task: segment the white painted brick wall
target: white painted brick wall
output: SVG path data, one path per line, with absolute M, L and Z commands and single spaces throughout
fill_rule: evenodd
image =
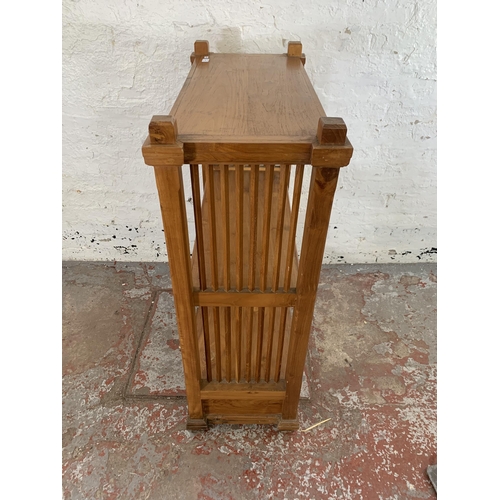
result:
M 310 2 L 286 0 L 244 2 L 187 0 L 183 1 L 137 0 L 63 0 L 63 259 L 164 261 L 165 249 L 153 170 L 142 162 L 141 147 L 152 114 L 168 114 L 190 68 L 189 56 L 195 39 L 208 39 L 213 52 L 285 53 L 288 40 L 301 40 L 307 58 L 306 69 L 328 115 L 344 117 L 355 151 L 350 165 L 342 170 L 331 220 L 324 262 L 414 262 L 435 260 L 436 232 L 436 0 L 322 0 Z

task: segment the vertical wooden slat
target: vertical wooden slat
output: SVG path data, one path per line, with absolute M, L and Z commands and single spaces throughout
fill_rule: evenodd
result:
M 248 316 L 247 326 L 248 325 L 246 332 L 247 335 L 246 340 L 246 344 L 245 377 L 247 382 L 250 382 L 252 377 L 251 368 L 252 348 L 253 326 L 253 321 L 254 311 L 252 307 L 247 308 Z
M 297 279 L 297 300 L 292 320 L 286 370 L 286 392 L 283 404 L 282 419 L 278 428 L 298 427 L 297 414 L 303 372 L 311 326 L 317 289 L 333 200 L 338 178 L 339 168 L 321 167 L 313 167 L 311 177 L 302 246 Z
M 208 170 L 206 169 L 206 165 L 202 165 L 202 171 L 203 187 L 205 191 L 207 179 L 207 174 Z
M 214 325 L 214 335 L 215 345 L 216 353 L 215 351 L 216 367 L 216 380 L 220 382 L 222 379 L 222 354 L 221 349 L 220 326 L 220 307 L 213 307 Z
M 222 213 L 223 253 L 223 269 L 224 287 L 225 291 L 230 290 L 230 229 L 229 206 L 229 184 L 228 175 L 229 165 L 223 165 L 220 172 L 221 190 Z
M 244 165 L 236 165 L 236 188 L 237 206 L 236 229 L 237 248 L 236 253 L 236 286 L 238 291 L 241 291 L 243 286 L 243 208 L 243 204 L 244 186 L 243 182 L 244 170 Z
M 276 308 L 271 306 L 269 313 L 268 334 L 267 339 L 266 360 L 265 375 L 264 377 L 266 382 L 270 381 L 271 360 L 274 335 L 274 328 L 275 316 Z
M 283 233 L 284 221 L 285 207 L 287 200 L 288 187 L 290 174 L 290 165 L 286 165 L 280 169 L 280 177 L 279 200 L 275 246 L 274 253 L 274 263 L 273 276 L 272 291 L 274 292 L 278 289 L 279 285 L 280 270 L 282 247 Z
M 249 270 L 248 287 L 250 291 L 253 291 L 255 287 L 256 255 L 257 229 L 258 205 L 258 193 L 259 171 L 259 165 L 252 165 L 251 169 L 250 192 L 250 232 L 249 255 Z
M 226 373 L 225 377 L 227 382 L 231 382 L 232 378 L 232 354 L 231 331 L 231 307 L 224 307 L 225 317 L 225 352 L 226 356 L 225 373 Z
M 175 167 L 155 167 L 155 174 L 160 203 L 172 281 L 175 292 L 174 299 L 177 317 L 180 344 L 183 354 L 182 358 L 184 371 L 189 418 L 198 421 L 203 419 L 200 385 L 201 371 L 198 350 L 198 344 L 194 302 L 193 297 L 192 268 L 191 263 L 188 232 L 185 200 L 181 166 Z M 188 422 L 188 425 L 197 425 L 199 422 Z
M 263 222 L 262 247 L 260 285 L 260 289 L 263 293 L 267 287 L 267 278 L 269 255 L 269 244 L 270 236 L 271 216 L 272 194 L 273 187 L 274 167 L 273 165 L 266 166 L 265 179 L 264 211 Z
M 294 185 L 293 198 L 290 220 L 290 228 L 287 249 L 287 253 L 284 286 L 284 291 L 289 291 L 291 282 L 292 268 L 295 244 L 295 240 L 297 225 L 301 191 L 304 169 L 304 165 L 296 165 Z
M 211 271 L 212 287 L 214 291 L 218 291 L 218 273 L 217 250 L 216 225 L 215 216 L 215 205 L 214 182 L 214 169 L 213 165 L 203 165 L 203 170 L 205 174 L 208 198 L 209 216 L 209 229 L 211 246 L 210 250 L 211 258 Z
M 199 179 L 199 166 L 191 164 L 190 167 L 192 194 L 194 212 L 196 236 L 196 241 L 198 264 L 200 290 L 206 290 L 205 254 L 204 249 L 203 230 L 201 208 L 200 186 Z
M 256 353 L 256 357 L 254 371 L 254 376 L 255 382 L 259 382 L 261 378 L 262 357 L 263 339 L 264 331 L 265 307 L 259 307 L 258 310 L 257 336 Z
M 209 320 L 208 311 L 207 307 L 201 307 L 201 313 L 203 333 L 205 348 L 205 354 L 207 374 L 207 381 L 211 382 L 212 378 L 212 373 L 211 352 L 209 330 Z
M 283 354 L 285 333 L 286 321 L 288 311 L 288 307 L 282 307 L 280 313 L 279 336 L 278 338 L 276 363 L 274 379 L 276 383 L 280 380 L 280 376 L 282 365 Z
M 212 287 L 214 291 L 218 291 L 218 273 L 217 250 L 216 225 L 215 215 L 216 209 L 214 187 L 214 169 L 213 165 L 203 165 L 203 169 L 206 186 L 206 191 L 208 198 L 209 217 L 208 218 L 209 224 L 211 268 Z M 216 380 L 221 382 L 222 376 L 221 360 L 222 356 L 221 352 L 220 329 L 220 311 L 219 307 L 213 307 L 213 314 L 214 330 L 216 373 Z
M 241 376 L 241 354 L 242 346 L 241 342 L 242 330 L 241 326 L 242 320 L 242 307 L 235 307 L 235 323 L 236 345 L 235 368 L 235 376 L 236 382 L 240 382 Z
M 203 229 L 201 206 L 200 184 L 199 177 L 199 165 L 190 165 L 190 169 L 192 190 L 192 195 L 194 211 L 196 235 L 196 242 L 198 263 L 199 285 L 201 290 L 206 290 L 206 285 L 205 252 L 204 248 Z M 207 376 L 207 380 L 211 382 L 212 376 L 210 347 L 209 330 L 208 315 L 206 307 L 201 307 L 201 313 L 203 334 L 205 346 L 205 353 Z

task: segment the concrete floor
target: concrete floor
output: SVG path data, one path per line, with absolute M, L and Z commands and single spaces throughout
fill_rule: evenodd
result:
M 302 430 L 329 417 L 329 421 L 307 432 L 280 433 L 272 426 L 215 426 L 204 432 L 193 433 L 184 429 L 187 416 L 168 265 L 163 264 L 70 262 L 63 265 L 63 496 L 67 499 L 275 499 L 432 499 L 437 498 L 425 469 L 436 462 L 436 268 L 434 264 L 397 265 L 340 265 L 323 267 L 311 335 L 306 388 L 298 410 Z

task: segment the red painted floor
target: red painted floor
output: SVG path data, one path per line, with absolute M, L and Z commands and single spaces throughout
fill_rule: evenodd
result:
M 300 403 L 301 432 L 280 433 L 272 426 L 212 426 L 208 431 L 195 433 L 184 430 L 187 416 L 168 267 L 163 264 L 65 263 L 63 273 L 63 490 L 65 499 L 292 499 L 433 499 L 437 497 L 426 474 L 426 467 L 436 463 L 436 267 L 430 264 L 406 265 L 325 266 L 322 271 L 310 344 L 307 391 Z M 328 421 L 307 432 L 301 431 L 329 417 Z

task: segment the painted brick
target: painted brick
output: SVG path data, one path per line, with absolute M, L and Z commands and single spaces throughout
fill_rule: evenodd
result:
M 195 39 L 208 39 L 214 52 L 283 53 L 289 40 L 301 40 L 307 57 L 306 69 L 328 115 L 344 117 L 355 150 L 350 166 L 342 170 L 323 262 L 411 262 L 436 260 L 436 179 L 436 11 L 435 0 L 321 0 L 311 3 L 288 0 L 243 3 L 216 0 L 204 5 L 193 0 L 166 2 L 147 0 L 95 2 L 63 0 L 63 259 L 164 261 L 166 253 L 152 168 L 144 165 L 140 150 L 152 114 L 168 113 L 190 68 L 189 56 Z

